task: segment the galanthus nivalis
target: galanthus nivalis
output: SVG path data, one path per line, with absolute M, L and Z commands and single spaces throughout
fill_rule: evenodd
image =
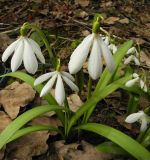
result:
M 102 61 L 102 57 L 104 58 L 106 65 L 111 73 L 115 70 L 114 69 L 115 66 L 113 57 L 107 45 L 102 39 L 101 35 L 94 33 L 93 33 L 84 38 L 84 39 L 74 51 L 71 56 L 69 63 L 69 71 L 71 74 L 75 74 L 76 73 L 82 68 L 83 64 L 86 60 L 88 56 L 88 55 L 90 51 L 90 54 L 88 62 L 88 71 L 92 79 L 96 79 L 99 78 L 100 74 L 101 74 L 103 65 Z
M 74 77 L 70 74 L 66 72 L 62 71 L 61 72 L 57 71 L 53 71 L 55 72 L 50 72 L 43 75 L 42 75 L 35 80 L 34 84 L 35 86 L 47 80 L 48 80 L 48 81 L 44 87 L 43 88 L 40 94 L 40 98 L 41 97 L 47 94 L 52 88 L 56 80 L 55 93 L 55 98 L 58 103 L 58 104 L 62 105 L 65 99 L 65 91 L 63 81 L 74 91 L 78 92 L 79 88 L 78 90 L 78 87 L 72 82 L 75 81 Z
M 37 57 L 40 61 L 41 63 L 45 63 L 45 59 L 38 44 L 33 40 L 24 36 L 20 36 L 20 38 L 18 39 L 7 47 L 7 48 L 4 52 L 2 56 L 2 61 L 4 62 L 13 54 L 11 61 L 11 68 L 12 72 L 16 71 L 19 68 L 23 61 L 25 69 L 30 73 L 33 74 L 37 71 L 38 67 L 38 62 L 36 58 Z
M 136 113 L 133 113 L 128 116 L 127 117 L 125 120 L 125 122 L 129 123 L 133 123 L 137 121 L 139 121 L 141 124 L 140 130 L 143 131 L 145 131 L 147 128 L 147 124 L 148 126 L 149 120 L 148 115 L 143 112 L 144 111 L 140 111 Z
M 127 52 L 127 55 L 131 55 L 129 57 L 124 60 L 124 64 L 128 64 L 132 61 L 134 61 L 135 65 L 140 65 L 140 62 L 138 58 L 139 56 L 139 54 L 136 48 L 134 47 L 130 48 Z
M 109 42 L 109 37 L 108 36 L 104 37 L 106 36 L 102 36 L 102 38 L 112 53 L 115 54 L 117 50 L 117 46 L 114 44 Z M 100 36 L 101 36 L 101 35 L 100 34 Z
M 137 83 L 139 83 L 141 89 L 145 92 L 147 92 L 147 87 L 145 78 L 144 76 L 144 80 L 141 78 L 140 77 L 137 73 L 133 73 L 132 77 L 134 78 L 126 82 L 125 86 L 127 87 L 131 87 Z

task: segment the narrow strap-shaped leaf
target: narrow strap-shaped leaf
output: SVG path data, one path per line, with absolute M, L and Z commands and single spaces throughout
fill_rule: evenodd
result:
M 68 133 L 69 131 L 72 126 L 80 117 L 81 116 L 88 110 L 91 108 L 89 107 L 95 107 L 96 103 L 97 103 L 101 100 L 103 99 L 111 93 L 118 89 L 119 88 L 126 82 L 130 79 L 131 79 L 131 75 L 129 75 L 127 76 L 122 78 L 116 81 L 102 89 L 97 90 L 91 97 L 91 98 L 88 99 L 80 108 L 76 113 L 76 114 L 73 115 L 69 122 L 68 127 Z M 90 114 L 89 115 L 90 117 Z
M 102 151 L 100 152 L 108 153 L 116 155 L 123 155 L 128 156 L 129 154 L 123 149 L 116 144 L 112 142 L 105 142 L 101 144 L 100 143 L 97 147 L 96 145 L 97 150 Z
M 51 126 L 39 125 L 36 125 L 28 127 L 18 130 L 7 142 L 8 143 L 17 139 L 23 136 L 33 132 L 40 131 L 45 131 L 45 130 L 58 132 L 59 133 L 60 132 L 59 129 Z
M 13 72 L 5 74 L 6 75 L 1 75 L 0 77 L 8 76 L 17 78 L 25 82 L 30 85 L 39 93 L 40 93 L 43 87 L 43 85 L 41 84 L 37 86 L 34 86 L 34 84 L 35 78 L 34 78 L 31 76 L 25 73 L 17 71 L 18 72 Z M 50 105 L 57 105 L 57 103 L 51 94 L 50 93 L 45 96 L 44 97 L 45 101 L 46 99 L 47 101 Z M 56 113 L 59 118 L 64 125 L 64 115 L 61 111 L 57 110 L 59 111 L 56 111 Z
M 114 54 L 115 66 L 115 72 L 117 71 L 118 67 L 120 64 L 123 58 L 127 52 L 130 47 L 131 49 L 131 47 L 133 43 L 133 41 L 131 40 L 129 41 L 128 41 L 121 45 L 118 49 L 115 55 Z M 95 90 L 97 90 L 101 87 L 102 88 L 106 86 L 111 79 L 111 77 L 114 75 L 110 73 L 106 67 L 102 74 L 98 83 Z
M 56 105 L 45 105 L 47 106 L 42 106 L 36 107 L 25 112 L 18 117 L 13 121 L 4 129 L 0 135 L 0 150 L 7 142 L 16 132 L 18 130 L 31 120 L 47 112 L 59 110 L 64 108 L 60 108 L 60 106 Z
M 149 160 L 150 156 L 150 152 L 135 140 L 123 133 L 113 128 L 106 125 L 99 124 L 93 123 L 89 123 L 82 125 L 77 128 L 93 132 L 103 136 L 108 139 L 117 144 L 120 146 L 134 157 L 139 160 Z

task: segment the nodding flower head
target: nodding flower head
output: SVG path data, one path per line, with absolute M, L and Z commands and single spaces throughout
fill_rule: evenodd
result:
M 125 122 L 129 123 L 133 123 L 137 121 L 139 121 L 141 124 L 140 130 L 143 131 L 145 131 L 147 128 L 147 124 L 148 126 L 149 120 L 148 115 L 143 112 L 144 111 L 140 111 L 136 113 L 133 113 L 128 116 L 127 117 L 125 120 Z
M 144 77 L 140 77 L 137 73 L 133 73 L 132 77 L 134 78 L 126 82 L 125 86 L 127 87 L 131 87 L 136 84 L 139 84 L 140 88 L 145 92 L 147 92 L 146 78 L 144 75 Z
M 55 81 L 56 82 L 55 91 L 55 98 L 58 103 L 58 104 L 62 105 L 65 99 L 65 91 L 63 81 L 74 91 L 78 92 L 78 87 L 73 83 L 75 80 L 73 76 L 66 72 L 60 71 L 62 72 L 56 71 L 52 72 L 50 72 L 43 75 L 42 75 L 35 80 L 34 84 L 35 86 L 47 80 L 48 80 L 48 81 L 44 87 L 43 88 L 40 94 L 40 98 L 41 97 L 45 95 L 51 90 L 54 85 Z
M 20 36 L 20 38 L 18 39 L 7 47 L 7 48 L 4 52 L 2 56 L 2 61 L 4 62 L 13 54 L 11 61 L 11 68 L 12 72 L 16 71 L 20 66 L 22 63 L 23 61 L 25 69 L 30 73 L 33 74 L 37 71 L 38 67 L 38 64 L 37 57 L 41 63 L 45 63 L 45 60 L 40 48 L 38 44 L 33 40 L 24 36 Z
M 100 74 L 101 74 L 103 65 L 102 61 L 102 57 L 104 58 L 106 65 L 111 73 L 115 70 L 114 69 L 115 66 L 113 57 L 106 43 L 105 43 L 100 35 L 95 33 L 93 33 L 84 38 L 84 39 L 74 51 L 71 56 L 70 58 L 69 65 L 69 70 L 71 74 L 75 74 L 76 73 L 82 68 L 83 64 L 86 60 L 88 56 L 89 55 L 88 66 L 88 71 L 92 79 L 96 79 L 99 78 Z M 90 56 L 89 54 L 90 53 Z
M 126 54 L 130 56 L 128 57 L 124 60 L 124 64 L 129 64 L 132 60 L 135 64 L 136 65 L 140 65 L 139 56 L 139 54 L 136 48 L 134 47 L 133 47 L 129 49 Z

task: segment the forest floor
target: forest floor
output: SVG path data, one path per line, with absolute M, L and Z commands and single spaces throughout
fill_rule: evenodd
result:
M 113 0 L 72 0 L 68 1 L 58 0 L 19 0 L 15 1 L 11 0 L 0 0 L 0 57 L 8 45 L 16 39 L 19 35 L 19 29 L 23 23 L 28 21 L 39 25 L 47 35 L 54 53 L 62 59 L 62 63 L 64 70 L 67 70 L 67 63 L 76 43 L 79 43 L 81 39 L 91 32 L 92 21 L 95 14 L 100 12 L 104 18 L 100 26 L 111 34 L 118 37 L 122 40 L 132 39 L 141 47 L 140 56 L 141 64 L 138 69 L 144 70 L 148 77 L 147 85 L 150 85 L 150 0 Z M 59 136 L 54 133 L 51 134 L 47 132 L 39 132 L 37 133 L 33 133 L 9 144 L 4 150 L 0 151 L 0 160 L 57 160 L 62 156 L 64 160 L 68 160 L 68 152 L 71 157 L 70 160 L 95 160 L 93 156 L 101 157 L 101 159 L 114 159 L 109 155 L 98 154 L 92 147 L 92 145 L 96 145 L 104 141 L 106 139 L 86 132 L 82 139 L 82 150 L 80 150 L 80 145 L 74 142 L 78 139 L 72 137 L 74 143 L 70 146 L 66 145 L 61 141 Z M 38 96 L 32 88 L 24 83 L 22 84 L 13 79 L 5 79 L 4 82 L 0 81 L 0 102 L 1 106 L 0 115 L 0 132 L 15 118 L 27 109 L 31 108 L 34 104 L 45 104 Z M 91 121 L 103 123 L 118 129 L 133 137 L 139 133 L 138 125 L 131 125 L 124 122 L 124 114 L 126 110 L 128 98 L 129 98 L 126 94 L 122 94 L 120 91 L 116 91 L 106 99 L 99 103 L 91 119 Z M 58 127 L 60 123 L 54 115 L 50 119 L 46 114 L 46 116 L 38 118 L 32 121 L 31 124 L 50 124 Z M 85 100 L 84 96 L 81 100 L 73 94 L 72 97 L 70 95 L 70 101 L 76 105 L 80 105 Z M 150 104 L 147 100 L 140 98 L 140 108 L 142 109 Z M 38 41 L 42 48 L 43 44 L 36 34 L 32 34 L 31 36 Z M 59 155 L 54 154 L 52 148 L 59 150 Z M 7 102 L 7 101 L 9 98 L 12 103 L 9 108 Z M 46 70 L 51 70 L 48 61 Z M 22 96 L 25 99 L 16 99 Z M 124 160 L 120 157 L 117 157 L 116 159 Z M 3 67 L 1 60 L 0 61 L 0 66 Z M 6 66 L 4 67 L 9 67 L 9 62 Z M 10 97 L 10 92 L 12 92 L 12 97 Z M 16 93 L 15 97 L 13 97 L 13 93 Z M 72 148 L 77 148 L 74 152 Z M 86 70 L 87 66 L 85 66 L 85 74 Z M 7 113 L 3 111 L 7 109 Z M 58 141 L 57 145 L 55 141 Z

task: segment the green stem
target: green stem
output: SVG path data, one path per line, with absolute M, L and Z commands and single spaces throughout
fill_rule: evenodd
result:
M 139 96 L 134 94 L 130 94 L 130 97 L 128 102 L 127 115 L 131 114 L 137 111 L 138 106 L 139 102 Z
M 92 80 L 90 76 L 89 75 L 88 86 L 88 91 L 87 98 L 88 100 L 91 96 L 92 83 Z

